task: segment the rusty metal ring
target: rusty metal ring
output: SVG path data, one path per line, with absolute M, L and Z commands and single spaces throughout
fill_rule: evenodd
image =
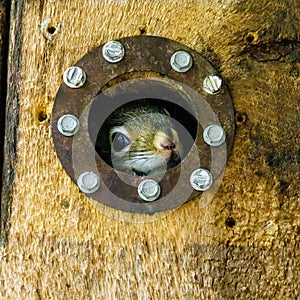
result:
M 62 83 L 56 96 L 51 119 L 52 134 L 55 148 L 58 156 L 64 168 L 73 181 L 77 184 L 78 172 L 92 171 L 99 174 L 103 183 L 98 191 L 90 194 L 93 198 L 108 206 L 129 212 L 152 213 L 173 209 L 201 193 L 191 189 L 187 175 L 200 166 L 194 153 L 189 153 L 182 163 L 166 172 L 163 178 L 159 178 L 162 193 L 160 198 L 153 202 L 144 202 L 139 198 L 136 187 L 142 179 L 127 175 L 127 180 L 132 181 L 132 185 L 127 184 L 114 169 L 102 160 L 95 151 L 94 138 L 90 133 L 89 126 L 89 114 L 95 102 L 103 92 L 104 87 L 110 86 L 114 87 L 114 82 L 127 82 L 129 90 L 136 84 L 143 84 L 143 80 L 137 82 L 133 80 L 131 74 L 136 74 L 133 78 L 144 77 L 146 73 L 160 74 L 162 78 L 148 79 L 172 94 L 174 87 L 174 93 L 185 94 L 191 100 L 187 102 L 188 107 L 201 117 L 198 123 L 194 147 L 201 156 L 201 167 L 213 168 L 212 156 L 221 152 L 229 155 L 234 140 L 234 112 L 230 94 L 224 83 L 218 94 L 208 94 L 202 86 L 207 76 L 216 74 L 216 70 L 197 52 L 177 42 L 165 38 L 146 36 L 136 36 L 119 39 L 125 50 L 125 55 L 123 59 L 115 64 L 109 63 L 103 58 L 101 45 L 85 55 L 76 65 L 85 71 L 87 80 L 83 86 L 77 89 L 73 89 Z M 226 132 L 226 143 L 217 149 L 204 143 L 202 135 L 204 126 L 219 122 Z M 64 115 L 75 115 L 80 121 L 80 130 L 75 136 L 67 137 L 60 133 L 57 126 L 58 120 Z M 193 62 L 191 69 L 186 72 L 176 72 L 170 64 L 171 56 L 178 51 L 186 51 L 191 55 Z M 180 187 L 183 192 L 176 194 L 172 192 L 178 183 L 179 178 L 183 178 L 184 184 Z M 206 118 L 203 111 L 205 105 L 214 114 L 214 118 Z M 215 167 L 214 180 L 222 173 L 222 168 Z M 86 157 L 86 153 L 93 153 L 92 157 Z M 117 108 L 111 105 L 111 112 Z M 184 191 L 188 190 L 187 198 Z M 102 120 L 97 126 L 101 125 Z

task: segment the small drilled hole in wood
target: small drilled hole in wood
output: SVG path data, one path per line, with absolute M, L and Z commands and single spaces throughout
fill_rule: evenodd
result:
M 141 28 L 140 31 L 141 36 L 142 35 L 146 34 L 146 29 L 145 28 Z
M 40 111 L 38 114 L 38 118 L 39 122 L 43 122 L 47 119 L 47 115 L 44 111 Z
M 236 225 L 236 223 L 235 219 L 234 219 L 231 217 L 230 217 L 226 219 L 225 223 L 227 227 L 232 228 Z
M 53 34 L 56 32 L 56 28 L 53 26 L 51 26 L 47 28 L 48 33 Z
M 258 34 L 255 32 L 250 32 L 246 35 L 245 40 L 248 44 L 256 44 L 258 39 Z
M 241 124 L 246 122 L 247 118 L 247 117 L 246 113 L 240 112 L 239 111 L 236 115 L 236 120 L 238 124 Z
M 40 28 L 43 35 L 47 40 L 52 41 L 53 41 L 55 37 L 56 37 L 60 30 L 60 25 L 56 23 L 51 22 L 53 21 L 49 18 L 42 20 L 41 26 Z M 58 25 L 56 26 L 54 26 L 54 24 Z

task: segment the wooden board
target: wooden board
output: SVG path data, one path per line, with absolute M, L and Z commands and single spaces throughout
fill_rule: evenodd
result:
M 8 43 L 7 36 L 8 30 L 5 30 L 6 27 L 7 11 L 2 0 L 0 3 L 0 92 L 0 131 L 0 150 L 1 148 L 0 155 L 0 178 L 2 178 L 3 160 L 3 156 L 4 134 L 5 111 L 6 95 L 6 70 L 7 70 L 5 53 L 8 51 L 5 51 L 5 47 Z M 0 190 L 2 190 L 2 181 L 0 181 Z M 0 213 L 3 206 L 1 206 Z M 1 221 L 0 225 L 3 222 Z M 2 216 L 1 218 L 0 220 L 2 220 Z
M 18 111 L 16 110 L 14 105 L 17 101 L 12 99 L 14 93 L 12 93 L 7 97 L 8 56 L 9 38 L 9 33 L 10 25 L 9 27 L 10 15 L 10 3 L 7 1 L 0 1 L 0 150 L 0 177 L 2 180 L 2 171 L 4 171 L 3 181 L 0 181 L 0 190 L 2 193 L 2 197 L 0 203 L 0 244 L 6 240 L 7 234 L 10 211 L 11 199 L 11 189 L 13 182 L 13 176 L 14 170 L 13 163 L 16 151 L 16 145 L 17 139 L 14 133 L 17 127 Z M 11 66 L 11 72 L 19 70 L 18 59 L 15 63 L 15 67 Z M 9 117 L 5 119 L 6 110 Z M 15 44 L 19 44 L 17 40 Z M 5 156 L 5 161 L 2 160 Z M 11 80 L 15 82 L 17 80 Z
M 298 1 L 187 1 L 146 0 L 142 1 L 16 1 L 12 3 L 7 117 L 3 202 L 12 199 L 8 243 L 0 249 L 0 295 L 2 299 L 249 299 L 299 299 L 300 278 L 299 263 L 300 255 L 299 180 L 300 144 L 299 128 L 299 51 L 300 9 Z M 204 208 L 199 207 L 199 199 L 189 202 L 170 214 L 151 217 L 135 216 L 106 209 L 80 194 L 76 185 L 71 182 L 58 161 L 52 142 L 49 121 L 56 93 L 62 81 L 63 71 L 92 49 L 108 40 L 144 33 L 170 38 L 197 50 L 219 70 L 231 91 L 236 111 L 237 128 L 234 147 L 226 168 L 221 188 L 211 203 Z M 41 24 L 46 18 L 51 18 L 51 29 L 47 39 L 41 32 Z M 16 154 L 13 147 L 17 141 Z

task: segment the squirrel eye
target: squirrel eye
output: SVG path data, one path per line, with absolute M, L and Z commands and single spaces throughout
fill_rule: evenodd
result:
M 112 148 L 116 151 L 120 151 L 124 148 L 130 144 L 130 140 L 123 134 L 117 132 L 112 135 Z

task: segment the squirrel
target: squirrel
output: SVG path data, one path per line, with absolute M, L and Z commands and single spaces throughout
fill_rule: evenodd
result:
M 144 100 L 137 103 L 130 103 L 122 106 L 117 109 L 106 119 L 101 128 L 97 137 L 96 148 L 97 153 L 108 163 L 115 169 L 124 172 L 141 176 L 159 174 L 177 165 L 181 160 L 182 149 L 180 144 L 178 132 L 176 131 L 174 122 L 170 114 L 165 108 L 151 104 L 151 102 Z

